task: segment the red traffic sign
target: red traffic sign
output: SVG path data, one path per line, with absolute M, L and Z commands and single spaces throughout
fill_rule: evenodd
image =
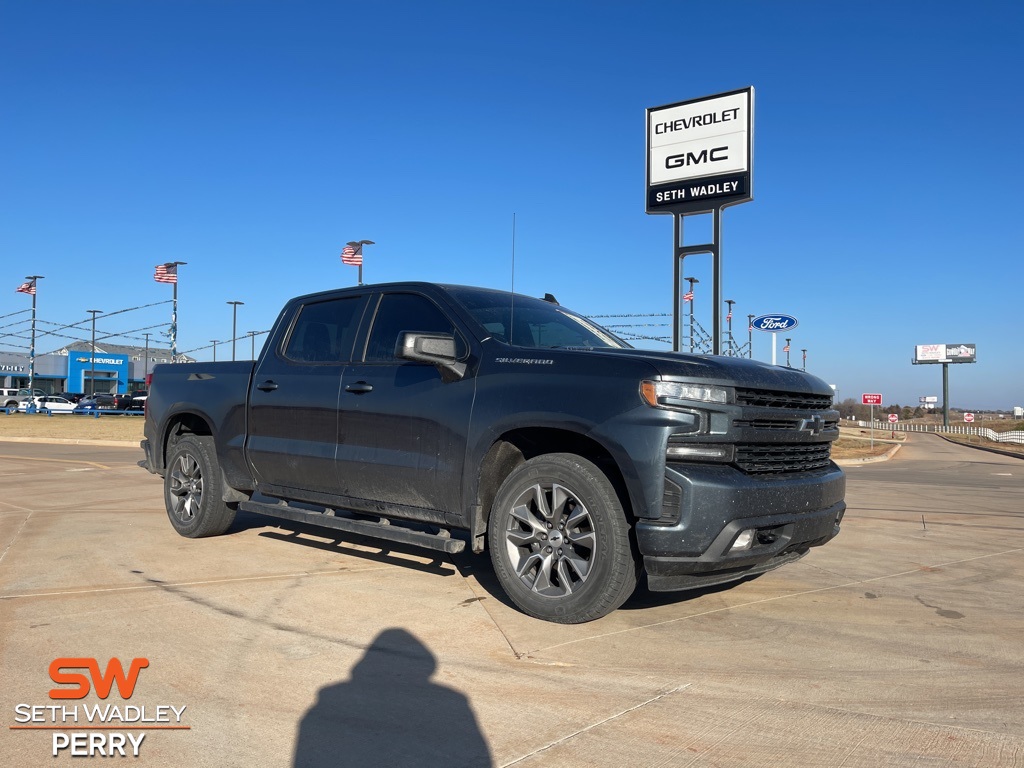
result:
M 971 423 L 975 421 L 975 414 L 968 412 L 963 415 L 964 422 Z
M 894 413 L 892 413 L 888 415 L 888 421 L 891 423 L 897 423 L 899 419 L 899 418 L 898 414 Z
M 862 404 L 873 405 L 882 405 L 882 395 L 879 393 L 864 393 L 862 396 Z

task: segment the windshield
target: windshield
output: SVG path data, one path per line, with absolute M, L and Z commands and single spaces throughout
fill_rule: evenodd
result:
M 603 327 L 584 317 L 550 302 L 518 295 L 500 292 L 458 288 L 449 288 L 450 292 L 473 316 L 492 338 L 517 346 L 531 348 L 631 348 L 628 344 Z

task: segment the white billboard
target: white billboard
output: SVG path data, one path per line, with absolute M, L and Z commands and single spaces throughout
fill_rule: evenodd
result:
M 976 363 L 976 344 L 959 344 L 932 344 L 915 346 L 915 355 L 912 361 L 914 364 L 933 363 Z
M 649 214 L 707 207 L 709 201 L 728 204 L 751 199 L 751 182 L 753 88 L 647 109 L 647 209 Z

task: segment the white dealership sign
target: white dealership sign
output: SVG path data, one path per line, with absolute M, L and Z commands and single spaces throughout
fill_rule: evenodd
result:
M 741 90 L 663 106 L 647 110 L 647 213 L 682 212 L 751 200 L 751 175 L 753 87 Z
M 970 344 L 928 344 L 915 346 L 915 355 L 912 361 L 915 365 L 929 363 L 935 364 L 942 363 L 976 363 L 976 344 Z

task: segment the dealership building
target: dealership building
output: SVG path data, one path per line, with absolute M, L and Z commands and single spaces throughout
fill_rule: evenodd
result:
M 145 387 L 146 374 L 157 364 L 171 362 L 171 349 L 105 344 L 97 344 L 94 351 L 89 342 L 75 342 L 60 350 L 35 357 L 34 387 L 49 393 L 68 392 L 125 394 Z M 21 388 L 29 386 L 30 359 L 28 354 L 0 351 L 0 386 L 7 388 Z M 178 362 L 193 362 L 193 358 L 180 354 L 176 357 Z

